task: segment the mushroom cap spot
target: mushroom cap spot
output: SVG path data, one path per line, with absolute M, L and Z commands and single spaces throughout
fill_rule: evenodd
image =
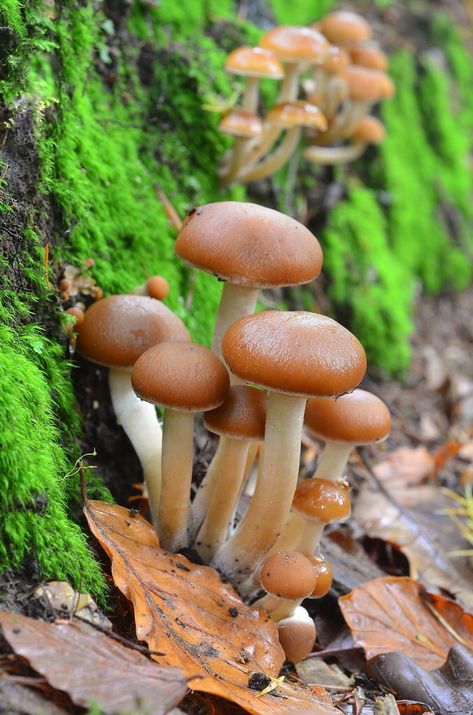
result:
M 260 47 L 264 48 L 273 52 L 283 61 L 288 63 L 309 62 L 315 64 L 323 64 L 329 48 L 329 44 L 324 36 L 319 32 L 312 28 L 300 26 L 278 26 L 267 31 L 262 37 L 259 43 Z
M 132 385 L 137 395 L 146 401 L 173 409 L 191 412 L 211 410 L 222 403 L 229 389 L 229 375 L 224 365 L 212 351 L 198 344 L 177 342 L 165 342 L 152 347 L 141 356 L 134 365 L 131 377 Z
M 293 615 L 278 622 L 277 626 L 279 640 L 288 661 L 295 663 L 305 659 L 311 653 L 316 637 L 316 626 L 303 607 L 297 607 Z
M 367 68 L 385 72 L 388 66 L 388 62 L 387 57 L 383 51 L 375 44 L 368 44 L 364 45 L 357 45 L 349 49 L 349 52 L 353 63 Z
M 338 74 L 350 65 L 350 57 L 346 51 L 342 48 L 333 45 L 329 47 L 329 51 L 323 66 L 324 70 L 330 74 Z
M 337 398 L 323 397 L 317 397 L 309 399 L 306 408 L 304 421 L 307 427 L 319 437 L 326 440 L 356 444 L 366 444 L 384 440 L 388 437 L 391 427 L 391 415 L 383 401 L 373 394 L 361 389 L 357 389 L 350 393 Z
M 249 288 L 260 288 L 304 284 L 319 276 L 322 265 L 322 250 L 316 237 L 301 223 L 275 210 L 249 203 L 228 201 L 207 204 L 190 212 L 175 243 L 175 252 L 183 260 L 226 281 Z
M 262 386 L 274 391 L 300 396 L 337 395 L 353 389 L 359 384 L 366 370 L 366 358 L 363 348 L 355 336 L 335 321 L 325 316 L 305 311 L 266 311 L 261 313 L 244 317 L 233 323 L 224 335 L 222 349 L 225 362 L 233 373 L 247 382 Z
M 297 101 L 293 102 L 285 102 L 277 105 L 268 112 L 266 119 L 270 122 L 282 128 L 289 129 L 296 126 L 302 126 L 317 129 L 321 131 L 326 131 L 327 127 L 327 120 L 319 108 L 314 104 L 303 101 Z
M 383 123 L 377 118 L 373 116 L 365 116 L 349 138 L 353 141 L 368 144 L 378 144 L 382 142 L 385 137 L 386 133 Z
M 131 368 L 141 354 L 157 343 L 169 340 L 178 341 L 190 341 L 190 336 L 181 319 L 160 302 L 147 296 L 131 295 L 117 295 L 104 298 L 94 303 L 86 310 L 84 320 L 78 327 L 77 351 L 84 357 L 93 362 L 110 367 Z
M 265 558 L 260 570 L 260 579 L 262 587 L 269 593 L 293 600 L 307 597 L 312 593 L 316 585 L 316 575 L 311 561 L 301 553 L 294 551 L 280 551 L 272 554 Z
M 311 561 L 316 577 L 316 583 L 313 591 L 310 595 L 311 598 L 321 598 L 329 592 L 333 581 L 333 572 L 331 566 L 324 558 L 311 555 L 306 557 Z
M 360 14 L 349 11 L 336 11 L 325 16 L 318 24 L 321 33 L 332 43 L 343 46 L 365 41 L 370 38 L 372 33 L 370 25 Z
M 147 279 L 146 284 L 146 289 L 149 296 L 158 300 L 163 300 L 168 295 L 169 291 L 169 285 L 166 279 L 162 276 L 158 275 L 154 275 Z
M 359 66 L 360 65 L 350 65 L 341 75 L 347 84 L 349 97 L 354 101 L 364 101 L 375 102 L 382 99 L 386 99 L 394 95 L 394 86 L 391 80 L 385 73 Z
M 225 64 L 225 68 L 228 72 L 239 75 L 264 78 L 281 79 L 284 75 L 284 69 L 278 57 L 272 52 L 261 47 L 240 47 L 231 52 L 228 56 Z
M 316 519 L 324 523 L 329 523 L 335 521 L 340 521 L 346 518 L 350 515 L 351 509 L 349 494 L 349 490 L 344 486 L 325 479 L 317 478 L 311 478 L 301 481 L 296 490 L 293 501 L 292 508 L 295 511 L 310 519 Z
M 220 130 L 224 133 L 235 136 L 246 137 L 250 138 L 260 136 L 263 130 L 263 124 L 261 118 L 257 115 L 237 109 L 232 109 L 224 115 L 219 125 Z
M 267 394 L 262 391 L 252 387 L 241 385 L 235 385 L 230 388 L 223 403 L 217 408 L 206 413 L 204 422 L 207 429 L 217 434 L 231 437 L 235 439 L 258 440 L 264 440 Z

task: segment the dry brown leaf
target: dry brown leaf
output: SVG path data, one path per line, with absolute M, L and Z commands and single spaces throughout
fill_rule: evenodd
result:
M 349 594 L 340 598 L 339 603 L 344 617 L 352 632 L 355 642 L 364 649 L 368 658 L 392 652 L 400 652 L 409 657 L 425 670 L 432 670 L 442 665 L 447 657 L 449 648 L 459 642 L 473 649 L 473 616 L 464 613 L 460 607 L 439 596 L 422 598 L 420 583 L 410 578 L 385 577 L 368 582 L 355 589 Z M 435 615 L 426 603 L 441 615 Z
M 187 682 L 180 669 L 160 667 L 139 653 L 96 631 L 84 631 L 73 622 L 53 624 L 4 611 L 0 613 L 0 623 L 4 637 L 16 653 L 27 659 L 33 669 L 45 677 L 55 689 L 67 692 L 75 704 L 87 707 L 92 703 L 98 705 L 106 714 L 139 712 L 145 715 L 163 715 L 182 700 L 187 690 Z
M 388 454 L 384 460 L 376 465 L 373 470 L 378 478 L 384 482 L 389 481 L 390 488 L 412 484 L 418 484 L 425 479 L 430 477 L 435 469 L 435 460 L 425 447 L 410 448 L 402 447 Z
M 133 604 L 138 638 L 147 642 L 150 648 L 163 654 L 154 658 L 161 665 L 178 665 L 192 681 L 190 685 L 193 689 L 214 694 L 235 702 L 255 715 L 293 715 L 297 714 L 334 715 L 338 712 L 322 697 L 318 697 L 307 689 L 281 681 L 270 694 L 262 695 L 248 687 L 251 673 L 263 673 L 270 679 L 276 679 L 284 659 L 277 637 L 276 626 L 263 611 L 245 605 L 230 585 L 222 583 L 218 574 L 211 568 L 193 564 L 184 557 L 160 549 L 157 537 L 151 525 L 139 516 L 133 516 L 126 508 L 90 500 L 84 509 L 90 528 L 112 560 L 112 575 L 117 586 Z

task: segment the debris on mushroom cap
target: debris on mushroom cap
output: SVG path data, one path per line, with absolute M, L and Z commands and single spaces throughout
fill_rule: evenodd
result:
M 319 275 L 322 264 L 322 251 L 316 237 L 301 223 L 277 211 L 251 203 L 228 201 L 208 204 L 192 210 L 187 217 L 175 244 L 175 253 L 185 261 L 224 280 L 246 287 L 260 288 L 301 284 L 309 282 Z
M 158 275 L 154 275 L 147 279 L 146 284 L 146 289 L 149 296 L 158 300 L 163 300 L 169 293 L 169 285 L 166 279 L 162 276 Z
M 335 11 L 327 15 L 320 20 L 318 24 L 320 31 L 331 43 L 343 46 L 365 41 L 370 38 L 372 33 L 370 25 L 360 14 L 349 11 Z
M 340 521 L 346 519 L 350 514 L 351 508 L 348 488 L 342 484 L 338 484 L 328 480 L 317 478 L 312 478 L 301 481 L 298 486 L 295 493 L 293 501 L 293 510 L 301 514 L 307 518 L 316 519 L 323 523 L 329 523 L 333 521 Z
M 377 70 L 371 69 L 357 65 L 349 65 L 341 75 L 347 84 L 349 97 L 354 101 L 363 101 L 374 102 L 391 97 L 394 93 L 394 86 L 392 82 L 386 74 Z
M 225 69 L 230 73 L 247 76 L 272 78 L 273 79 L 281 79 L 284 75 L 284 70 L 277 56 L 272 52 L 261 47 L 239 47 L 230 53 L 227 58 L 225 65 Z
M 304 659 L 311 653 L 316 637 L 316 627 L 305 608 L 299 605 L 291 616 L 280 621 L 277 623 L 279 640 L 288 661 L 295 663 L 299 662 Z
M 153 345 L 166 340 L 181 341 L 190 341 L 190 336 L 181 319 L 160 302 L 150 297 L 134 295 L 116 295 L 99 300 L 87 309 L 84 320 L 78 327 L 77 351 L 90 361 L 106 366 L 123 367 L 131 367 L 140 355 Z
M 327 120 L 319 108 L 314 104 L 303 101 L 295 101 L 293 102 L 285 102 L 275 106 L 267 114 L 266 119 L 273 124 L 288 129 L 297 126 L 303 126 L 324 131 L 327 129 Z
M 365 444 L 384 440 L 388 437 L 391 427 L 391 418 L 389 410 L 382 400 L 373 394 L 361 389 L 357 389 L 352 392 L 335 399 L 328 397 L 317 397 L 309 399 L 306 408 L 304 420 L 307 427 L 319 437 L 332 441 L 356 444 Z
M 322 64 L 328 52 L 329 44 L 324 36 L 319 32 L 313 28 L 297 26 L 280 26 L 271 29 L 264 34 L 259 43 L 260 46 L 273 52 L 284 62 L 309 62 L 315 64 Z
M 219 125 L 220 130 L 224 133 L 235 136 L 246 137 L 250 138 L 261 136 L 263 129 L 263 123 L 259 116 L 249 112 L 238 109 L 233 109 L 224 115 Z
M 307 557 L 296 551 L 285 551 L 273 553 L 265 559 L 261 567 L 260 574 L 261 585 L 266 592 L 287 599 L 293 600 L 305 598 L 311 594 L 316 586 L 317 577 L 311 562 Z
M 206 412 L 204 422 L 207 429 L 218 434 L 224 434 L 237 439 L 260 440 L 264 439 L 267 394 L 255 388 L 241 385 L 236 385 L 231 387 L 223 403 L 216 409 Z
M 329 592 L 333 581 L 333 572 L 329 563 L 323 558 L 315 556 L 306 556 L 311 561 L 316 577 L 316 583 L 313 591 L 310 595 L 311 598 L 321 598 Z
M 387 58 L 384 52 L 375 44 L 369 44 L 357 45 L 349 49 L 349 52 L 353 63 L 359 65 L 372 69 L 384 72 L 387 70 L 388 64 Z
M 353 389 L 359 384 L 366 370 L 366 358 L 363 348 L 355 336 L 335 321 L 323 315 L 301 311 L 266 311 L 252 316 L 246 316 L 232 324 L 224 337 L 222 349 L 225 361 L 232 372 L 243 380 L 280 392 L 302 396 L 319 395 L 337 395 Z
M 133 368 L 131 380 L 134 391 L 144 400 L 177 410 L 190 411 L 203 411 L 213 409 L 222 403 L 229 389 L 229 377 L 226 368 L 212 351 L 200 345 L 181 342 L 163 342 L 150 348 L 138 358 Z
M 382 122 L 374 116 L 365 116 L 349 138 L 353 141 L 368 144 L 378 144 L 382 142 L 385 137 L 386 131 Z

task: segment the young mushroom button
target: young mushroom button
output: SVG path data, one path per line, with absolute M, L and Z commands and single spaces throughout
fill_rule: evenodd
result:
M 337 395 L 353 389 L 359 384 L 366 370 L 366 357 L 361 344 L 350 332 L 330 318 L 313 313 L 301 311 L 287 312 L 268 311 L 242 318 L 232 325 L 224 337 L 223 352 L 225 360 L 231 371 L 241 379 L 269 389 L 265 435 L 261 465 L 255 493 L 245 515 L 232 536 L 217 552 L 213 562 L 238 583 L 244 580 L 273 545 L 287 520 L 298 478 L 303 418 L 307 397 L 317 395 Z
M 199 345 L 188 343 L 166 342 L 149 349 L 136 361 L 132 374 L 133 389 L 143 400 L 164 406 L 162 465 L 162 486 L 157 525 L 161 543 L 164 548 L 175 551 L 186 546 L 188 542 L 187 531 L 193 461 L 193 445 L 194 413 L 213 409 L 223 402 L 229 388 L 229 376 L 225 367 L 212 351 Z
M 131 386 L 131 369 L 140 355 L 153 345 L 168 340 L 189 342 L 190 336 L 182 321 L 163 304 L 149 297 L 134 295 L 118 295 L 105 298 L 91 305 L 85 313 L 84 319 L 77 327 L 77 352 L 88 360 L 109 367 L 109 381 L 111 400 L 118 423 L 122 426 L 131 442 L 143 467 L 144 477 L 148 493 L 151 516 L 156 520 L 160 496 L 161 476 L 161 430 L 154 407 L 137 398 Z
M 322 251 L 316 237 L 301 223 L 277 211 L 254 204 L 241 202 L 219 202 L 205 205 L 190 212 L 176 241 L 175 251 L 178 256 L 192 265 L 214 275 L 225 282 L 214 330 L 213 349 L 220 358 L 223 335 L 229 326 L 239 318 L 254 312 L 259 289 L 308 283 L 319 275 L 322 265 Z

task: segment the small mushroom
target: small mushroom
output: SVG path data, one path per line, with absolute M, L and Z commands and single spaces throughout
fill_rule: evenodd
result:
M 228 184 L 233 180 L 240 169 L 243 161 L 243 156 L 244 150 L 249 139 L 261 136 L 263 131 L 263 123 L 259 116 L 239 109 L 232 109 L 223 116 L 219 126 L 221 132 L 230 135 L 235 136 L 235 143 L 228 159 L 225 163 L 221 172 L 223 184 Z
M 297 663 L 303 660 L 311 653 L 315 642 L 316 634 L 316 628 L 313 620 L 304 607 L 298 606 L 290 616 L 279 621 L 277 625 L 279 640 L 288 661 L 293 663 Z
M 264 609 L 270 613 L 283 606 L 292 612 L 299 604 L 300 600 L 310 596 L 316 587 L 317 575 L 311 561 L 304 555 L 296 551 L 275 552 L 264 559 L 260 571 L 260 585 L 266 591 L 266 595 L 256 601 L 253 605 Z
M 206 348 L 192 343 L 166 342 L 155 346 L 144 352 L 134 365 L 131 378 L 133 387 L 138 396 L 147 401 L 164 407 L 162 459 L 162 485 L 157 527 L 162 547 L 175 552 L 188 544 L 187 531 L 193 461 L 193 445 L 194 413 L 213 409 L 223 402 L 229 388 L 229 377 L 226 368 L 214 354 Z
M 372 32 L 370 25 L 360 14 L 350 11 L 336 11 L 326 15 L 317 24 L 318 29 L 331 43 L 344 48 L 349 48 L 353 45 L 359 43 L 364 42 L 370 39 Z
M 347 163 L 353 161 L 361 156 L 364 152 L 369 144 L 376 145 L 381 143 L 385 136 L 385 128 L 381 121 L 372 116 L 366 116 L 352 133 L 349 144 L 338 146 L 326 146 L 313 145 L 307 148 L 304 152 L 304 158 L 308 161 L 322 165 L 335 165 Z
M 164 300 L 169 293 L 169 285 L 167 281 L 163 276 L 157 275 L 153 275 L 148 278 L 145 283 L 139 286 L 132 291 L 132 294 L 148 296 L 160 300 Z
M 353 46 L 348 50 L 353 63 L 367 68 L 383 72 L 386 72 L 388 67 L 388 61 L 384 52 L 374 43 L 366 43 Z

